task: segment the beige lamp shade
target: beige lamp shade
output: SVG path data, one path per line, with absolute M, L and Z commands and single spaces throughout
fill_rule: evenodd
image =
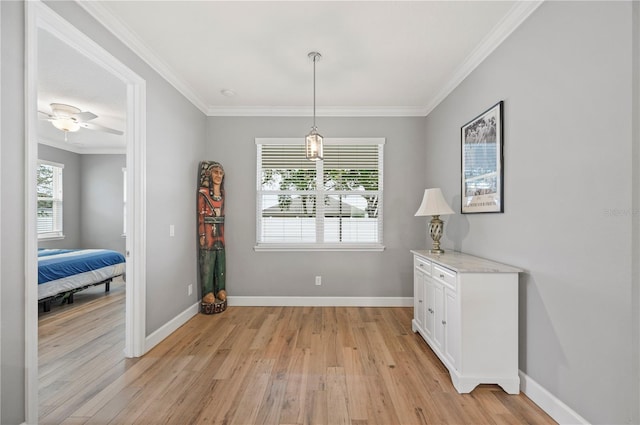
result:
M 443 215 L 454 214 L 454 211 L 449 206 L 445 200 L 440 188 L 433 188 L 425 190 L 422 202 L 418 210 L 415 214 L 415 216 L 426 216 Z

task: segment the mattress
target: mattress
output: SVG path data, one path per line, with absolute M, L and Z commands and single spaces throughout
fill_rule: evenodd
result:
M 103 249 L 38 249 L 38 299 L 40 300 L 79 288 L 102 282 L 125 273 L 125 256 L 115 251 Z

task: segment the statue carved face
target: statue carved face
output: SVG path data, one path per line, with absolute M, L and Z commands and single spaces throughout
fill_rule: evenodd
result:
M 221 185 L 224 175 L 224 171 L 222 167 L 220 166 L 214 166 L 208 170 L 211 177 L 212 181 L 214 185 Z

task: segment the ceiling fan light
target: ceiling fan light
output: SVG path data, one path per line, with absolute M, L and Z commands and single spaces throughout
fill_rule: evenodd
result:
M 52 125 L 58 129 L 65 132 L 75 132 L 80 129 L 80 125 L 74 120 L 70 118 L 58 118 L 51 121 Z

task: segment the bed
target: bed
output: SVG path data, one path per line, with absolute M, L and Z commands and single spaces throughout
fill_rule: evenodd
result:
M 40 248 L 38 252 L 38 302 L 43 303 L 45 312 L 50 310 L 51 301 L 62 296 L 64 302 L 73 303 L 73 293 L 95 285 L 105 284 L 105 292 L 109 292 L 111 279 L 125 274 L 125 257 L 118 252 L 104 249 L 46 249 Z

